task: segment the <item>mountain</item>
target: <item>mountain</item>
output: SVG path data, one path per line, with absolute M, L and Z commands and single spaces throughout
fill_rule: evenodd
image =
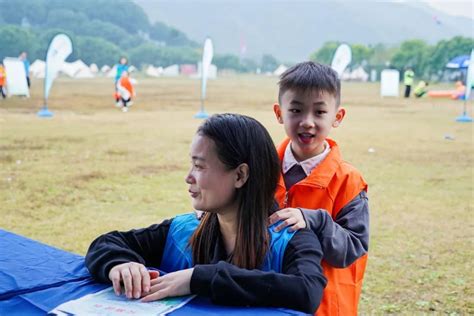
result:
M 216 54 L 228 53 L 239 54 L 242 45 L 246 45 L 246 57 L 259 58 L 262 54 L 269 53 L 279 59 L 293 62 L 306 59 L 326 41 L 344 41 L 350 43 L 373 44 L 378 43 L 395 44 L 407 39 L 419 38 L 432 44 L 442 39 L 447 39 L 457 35 L 473 38 L 473 19 L 449 15 L 434 9 L 420 1 L 410 1 L 382 2 L 374 0 L 343 1 L 339 0 L 327 1 L 318 0 L 314 1 L 242 0 L 135 0 L 133 1 L 143 7 L 151 21 L 160 21 L 177 28 L 185 33 L 192 39 L 202 43 L 207 35 L 213 39 Z

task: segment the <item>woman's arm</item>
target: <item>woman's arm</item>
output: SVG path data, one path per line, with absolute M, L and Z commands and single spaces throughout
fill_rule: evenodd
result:
M 112 268 L 117 265 L 129 262 L 136 262 L 148 266 L 158 267 L 161 261 L 171 220 L 166 220 L 160 224 L 141 229 L 124 232 L 114 231 L 103 235 L 97 238 L 90 246 L 85 259 L 86 265 L 92 275 L 99 281 L 110 283 L 109 273 Z
M 319 305 L 326 282 L 320 263 L 322 258 L 321 246 L 317 237 L 309 230 L 304 229 L 297 232 L 290 241 L 286 249 L 283 261 L 283 273 L 267 272 L 256 270 L 248 270 L 239 268 L 231 264 L 221 261 L 216 264 L 202 265 L 196 265 L 191 279 L 191 293 L 210 297 L 214 303 L 229 305 L 239 305 L 284 307 L 303 311 L 309 313 L 314 313 Z

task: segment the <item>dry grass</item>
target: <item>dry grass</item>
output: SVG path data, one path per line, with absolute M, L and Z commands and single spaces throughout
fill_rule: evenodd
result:
M 125 114 L 113 107 L 111 82 L 107 79 L 88 81 L 59 79 L 53 87 L 49 105 L 56 115 L 53 119 L 39 119 L 34 115 L 41 105 L 42 81 L 33 81 L 32 99 L 13 98 L 0 102 L 0 227 L 70 251 L 84 254 L 93 238 L 106 231 L 146 226 L 191 209 L 184 179 L 189 162 L 188 149 L 192 137 L 200 121 L 193 118 L 199 106 L 199 81 L 187 79 L 151 79 L 139 78 L 138 97 L 131 111 Z M 331 134 L 341 145 L 344 157 L 360 169 L 368 180 L 371 211 L 371 234 L 370 255 L 360 308 L 362 314 L 402 314 L 425 313 L 474 314 L 472 261 L 473 257 L 473 142 L 472 125 L 453 122 L 462 109 L 462 103 L 449 100 L 381 99 L 378 95 L 378 85 L 351 83 L 343 86 L 343 102 L 349 111 L 344 124 Z M 270 131 L 277 143 L 284 136 L 283 129 L 274 120 L 271 108 L 276 96 L 276 78 L 240 76 L 220 79 L 209 83 L 207 109 L 211 113 L 230 111 L 250 115 L 260 120 Z

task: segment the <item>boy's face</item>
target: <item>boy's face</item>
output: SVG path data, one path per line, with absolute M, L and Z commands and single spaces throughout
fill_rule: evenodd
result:
M 335 96 L 325 92 L 319 93 L 312 91 L 305 93 L 289 89 L 281 97 L 281 104 L 274 104 L 274 112 L 279 123 L 284 125 L 285 131 L 287 135 L 291 140 L 291 148 L 295 157 L 298 161 L 302 161 L 322 153 L 324 149 L 324 140 L 328 135 L 332 127 L 337 127 L 341 122 L 345 115 L 345 111 L 342 107 L 337 108 Z

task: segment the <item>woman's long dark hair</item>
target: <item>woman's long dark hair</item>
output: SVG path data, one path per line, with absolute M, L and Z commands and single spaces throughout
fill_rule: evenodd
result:
M 269 238 L 267 228 L 267 220 L 273 201 L 279 175 L 279 159 L 273 142 L 267 130 L 256 120 L 247 116 L 236 114 L 220 114 L 209 117 L 198 129 L 197 134 L 210 138 L 214 141 L 217 154 L 220 160 L 230 170 L 237 168 L 241 163 L 246 163 L 249 168 L 249 176 L 246 183 L 237 190 L 236 198 L 239 204 L 236 242 L 232 258 L 232 263 L 242 268 L 251 269 L 260 268 L 264 261 L 266 253 L 269 247 Z M 208 212 L 203 215 L 199 226 L 191 238 L 190 243 L 192 247 L 194 264 L 203 264 L 210 263 L 214 253 L 215 246 L 219 233 L 219 226 L 217 214 Z

